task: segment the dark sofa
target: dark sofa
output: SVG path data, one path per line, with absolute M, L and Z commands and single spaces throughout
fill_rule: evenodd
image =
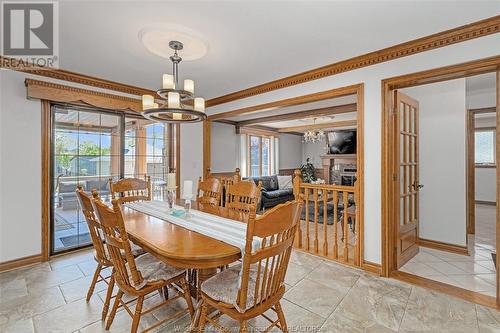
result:
M 277 175 L 272 176 L 252 177 L 251 178 L 257 185 L 261 180 L 262 184 L 262 192 L 260 202 L 258 208 L 259 211 L 265 210 L 266 208 L 270 208 L 287 201 L 294 200 L 293 190 L 292 188 L 284 189 L 279 189 L 278 180 Z

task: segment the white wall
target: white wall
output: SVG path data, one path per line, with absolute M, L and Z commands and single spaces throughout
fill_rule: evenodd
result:
M 235 131 L 235 126 L 228 124 L 212 122 L 211 133 L 211 172 L 215 173 L 222 172 L 233 172 L 239 165 L 239 150 L 240 140 Z
M 11 260 L 41 253 L 41 131 L 41 101 L 27 101 L 24 83 L 25 75 L 16 72 L 0 70 L 0 203 L 0 262 Z
M 279 137 L 279 169 L 295 169 L 300 167 L 302 162 L 302 137 L 297 135 L 285 134 L 281 134 Z
M 336 75 L 298 85 L 292 86 L 213 107 L 208 110 L 210 114 L 222 112 L 258 104 L 279 100 L 359 83 L 364 83 L 364 103 L 365 111 L 364 115 L 365 129 L 364 137 L 365 159 L 365 237 L 364 256 L 365 260 L 376 263 L 381 263 L 381 105 L 381 80 L 385 78 L 468 61 L 498 55 L 498 46 L 500 42 L 500 34 L 492 35 L 414 55 Z
M 419 236 L 423 238 L 462 246 L 466 246 L 466 119 L 466 102 L 465 79 L 456 80 L 403 89 L 402 92 L 419 101 L 419 162 L 420 184 L 426 186 L 420 191 L 419 228 Z
M 183 186 L 184 180 L 193 180 L 193 191 L 195 191 L 199 177 L 202 176 L 203 164 L 203 127 L 202 123 L 193 123 L 191 124 L 182 124 L 180 131 L 180 185 L 181 193 L 183 193 Z
M 492 202 L 496 202 L 496 168 L 475 168 L 475 200 L 482 201 Z

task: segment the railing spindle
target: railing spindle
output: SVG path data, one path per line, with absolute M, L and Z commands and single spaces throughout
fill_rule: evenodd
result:
M 334 190 L 333 193 L 334 214 L 334 219 L 333 228 L 334 226 L 333 233 L 334 242 L 333 249 L 333 257 L 338 260 L 338 191 Z
M 328 190 L 322 190 L 323 204 L 323 220 L 324 236 L 323 251 L 323 255 L 327 256 L 328 254 L 328 232 L 327 234 L 328 224 L 327 207 L 328 197 L 329 193 Z
M 348 214 L 347 210 L 348 206 L 348 193 L 347 191 L 343 191 L 342 195 L 343 207 L 343 237 L 343 258 L 346 263 L 348 260 Z
M 318 237 L 319 239 L 318 230 L 318 190 L 313 188 L 314 211 L 314 253 L 318 253 L 319 250 Z
M 305 208 L 306 228 L 306 245 L 305 249 L 308 251 L 310 248 L 310 242 L 309 223 L 309 189 L 307 188 L 305 188 Z

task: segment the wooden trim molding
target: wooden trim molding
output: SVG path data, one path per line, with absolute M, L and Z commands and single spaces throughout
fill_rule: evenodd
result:
M 500 306 L 497 305 L 494 297 L 489 296 L 479 293 L 457 287 L 447 284 L 404 272 L 398 271 L 392 273 L 390 277 L 405 282 L 418 286 L 429 289 L 444 293 L 448 295 L 481 305 L 493 308 L 500 309 Z
M 395 149 L 393 137 L 394 135 L 393 123 L 394 117 L 392 110 L 391 91 L 395 89 L 461 78 L 481 73 L 494 72 L 500 68 L 500 56 L 496 56 L 467 62 L 399 76 L 382 80 L 381 84 L 382 130 L 382 185 L 381 189 L 382 205 L 381 213 L 382 229 L 382 275 L 388 277 L 395 268 L 393 239 L 394 241 L 393 227 L 397 222 L 394 215 L 398 202 L 399 195 L 398 190 L 394 185 L 393 177 L 397 174 L 397 168 L 394 162 Z M 500 227 L 497 217 L 497 228 Z M 499 144 L 497 144 L 497 153 L 499 148 Z M 500 242 L 500 236 L 496 238 Z M 497 143 L 500 137 L 497 136 Z
M 42 255 L 40 254 L 36 254 L 38 255 L 33 255 L 21 258 L 0 263 L 0 272 L 11 270 L 25 266 L 34 264 L 38 263 L 42 261 Z
M 362 268 L 364 270 L 370 273 L 380 276 L 382 271 L 381 266 L 380 264 L 374 263 L 367 261 L 363 261 Z
M 487 201 L 479 200 L 475 200 L 475 204 L 487 205 L 496 206 L 496 202 L 494 201 Z
M 140 95 L 147 94 L 155 96 L 156 92 L 148 89 L 104 79 L 65 70 L 61 69 L 56 69 L 37 66 L 24 62 L 18 59 L 9 58 L 4 56 L 0 56 L 0 68 L 4 68 L 35 75 L 86 85 L 109 90 L 117 91 L 133 95 Z
M 431 50 L 482 37 L 500 32 L 500 16 L 495 16 L 486 19 L 410 41 L 379 50 L 297 74 L 229 94 L 208 100 L 207 105 L 209 107 L 230 102 L 235 100 L 247 98 L 253 96 L 319 79 L 357 69 L 393 60 Z
M 100 92 L 79 88 L 49 82 L 30 79 L 26 79 L 25 84 L 27 88 L 27 98 L 46 100 L 57 102 L 88 105 L 100 108 L 116 110 L 142 112 L 142 104 L 141 100 L 123 96 L 116 95 Z
M 236 125 L 244 126 L 256 124 L 260 124 L 270 122 L 274 122 L 297 119 L 299 118 L 316 117 L 339 114 L 353 112 L 357 112 L 357 107 L 355 102 L 351 104 L 341 105 L 337 106 L 321 108 L 311 110 L 295 112 L 291 113 L 274 115 L 270 116 L 251 119 L 238 122 L 235 122 Z
M 52 118 L 50 101 L 45 100 L 41 100 L 41 150 L 42 154 L 41 159 L 42 163 L 41 174 L 41 203 L 42 207 L 41 216 L 42 217 L 41 224 L 41 260 L 48 261 L 50 254 L 50 229 L 51 211 L 50 206 L 51 190 L 50 186 L 51 182 L 51 148 L 52 126 Z
M 357 85 L 348 86 L 319 92 L 314 93 L 271 102 L 252 106 L 207 116 L 211 120 L 216 120 L 241 115 L 273 110 L 281 107 L 298 105 L 338 97 L 352 95 L 356 89 Z
M 346 120 L 344 121 L 340 121 L 324 123 L 320 123 L 311 125 L 305 125 L 280 128 L 277 129 L 279 133 L 297 132 L 315 129 L 335 128 L 344 127 L 349 127 L 356 126 L 357 122 L 356 120 Z
M 461 246 L 447 243 L 438 241 L 419 238 L 419 245 L 425 247 L 440 250 L 463 255 L 468 255 L 468 251 L 466 246 Z
M 280 132 L 279 130 L 274 128 L 261 126 L 236 126 L 236 134 L 247 134 L 251 135 L 268 136 L 279 136 Z

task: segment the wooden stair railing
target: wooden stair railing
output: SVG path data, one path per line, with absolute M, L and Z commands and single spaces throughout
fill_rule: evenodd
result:
M 293 191 L 296 200 L 302 193 L 304 200 L 303 218 L 297 229 L 295 247 L 312 253 L 357 266 L 361 266 L 359 234 L 364 231 L 359 229 L 359 211 L 356 207 L 359 200 L 359 185 L 357 181 L 354 186 L 346 186 L 303 183 L 300 170 L 294 170 Z

